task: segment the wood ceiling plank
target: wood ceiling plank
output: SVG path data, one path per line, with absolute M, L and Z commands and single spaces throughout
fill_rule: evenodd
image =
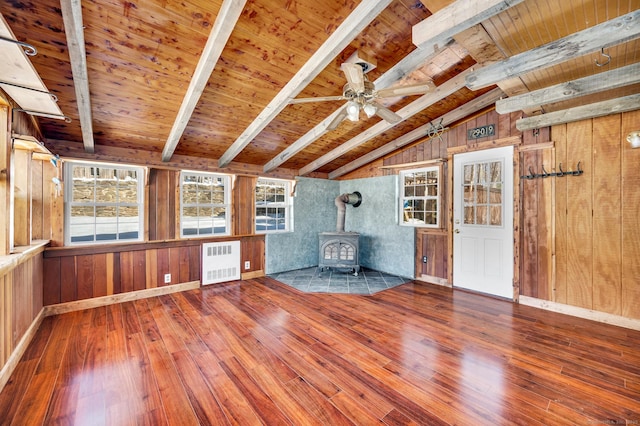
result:
M 564 101 L 606 90 L 622 87 L 640 82 L 640 63 L 627 66 L 580 79 L 556 85 L 517 96 L 499 100 L 496 104 L 496 111 L 501 114 L 528 109 L 556 102 Z
M 640 94 L 635 94 L 624 97 L 580 106 L 566 110 L 557 111 L 536 116 L 523 118 L 516 121 L 516 128 L 521 131 L 540 128 L 550 126 L 613 114 L 618 113 L 636 110 L 640 104 Z
M 73 76 L 73 80 L 84 147 L 88 153 L 93 153 L 95 148 L 94 146 L 93 129 L 90 94 L 86 58 L 81 0 L 61 0 L 61 7 L 70 59 Z
M 329 125 L 341 112 L 345 105 L 341 106 L 293 143 L 289 145 L 286 149 L 270 160 L 264 167 L 264 172 L 269 172 L 282 164 L 325 134 Z M 375 88 L 386 88 L 403 77 L 408 74 L 417 67 L 434 56 L 436 52 L 429 46 L 414 50 L 378 79 L 374 81 Z
M 473 69 L 468 69 L 439 86 L 435 90 L 424 95 L 419 98 L 405 107 L 395 112 L 405 120 L 412 116 L 464 87 L 464 81 L 467 75 L 471 73 Z M 313 171 L 346 153 L 350 150 L 360 145 L 394 127 L 394 125 L 385 121 L 381 121 L 369 128 L 354 138 L 341 145 L 335 149 L 300 169 L 300 175 L 305 175 Z
M 376 149 L 341 167 L 329 173 L 329 179 L 335 179 L 359 168 L 415 141 L 425 137 L 432 128 L 432 124 L 427 123 Z M 501 89 L 497 88 L 484 94 L 463 105 L 459 108 L 453 110 L 433 120 L 432 123 L 436 123 L 446 126 L 473 114 L 478 111 L 492 104 L 504 94 Z
M 475 90 L 495 84 L 503 80 L 519 76 L 537 69 L 548 67 L 595 51 L 640 37 L 640 9 L 610 20 L 606 22 L 525 52 L 512 56 L 501 62 L 492 64 L 478 70 L 469 76 L 467 85 L 470 89 Z
M 162 160 L 166 162 L 170 160 L 195 108 L 217 62 L 245 5 L 246 0 L 225 0 L 217 17 L 206 45 L 190 83 L 162 153 Z
M 359 33 L 389 4 L 392 0 L 378 0 L 374 2 L 361 3 L 329 37 L 326 41 L 276 96 L 251 124 L 229 148 L 219 160 L 219 166 L 224 167 L 234 159 L 288 104 L 289 99 L 295 97 L 313 78 L 317 76 L 334 57 L 347 46 L 350 41 Z

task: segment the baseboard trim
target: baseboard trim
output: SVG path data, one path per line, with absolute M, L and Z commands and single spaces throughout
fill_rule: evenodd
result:
M 4 365 L 0 371 L 0 392 L 9 380 L 12 374 L 17 366 L 28 346 L 31 342 L 42 322 L 45 316 L 45 312 L 43 307 L 38 314 L 20 340 Z
M 640 331 L 640 319 L 635 319 L 583 308 L 544 300 L 521 295 L 519 298 L 519 303 L 528 306 L 536 307 L 542 309 L 586 319 Z
M 447 279 L 428 275 L 422 274 L 420 276 L 416 277 L 416 280 L 447 287 L 452 288 L 452 285 L 449 283 Z
M 266 276 L 263 270 L 257 270 L 255 271 L 247 272 L 241 274 L 241 279 L 243 280 L 247 280 L 262 277 Z
M 106 306 L 127 301 L 131 301 L 184 291 L 199 288 L 200 286 L 200 281 L 193 281 L 184 283 L 147 289 L 136 291 L 75 301 L 46 306 L 43 308 L 45 312 L 45 316 L 49 316 L 98 307 Z

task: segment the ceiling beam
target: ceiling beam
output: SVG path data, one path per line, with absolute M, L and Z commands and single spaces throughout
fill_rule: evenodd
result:
M 443 127 L 465 118 L 486 107 L 490 106 L 504 94 L 501 89 L 496 88 L 441 116 L 427 124 L 421 126 L 386 144 L 329 173 L 329 179 L 334 179 L 359 168 L 375 160 L 426 136 L 433 127 L 431 123 L 440 123 Z
M 246 0 L 224 0 L 214 24 L 187 90 L 162 152 L 162 161 L 169 162 L 179 142 L 211 75 L 230 36 L 246 4 Z
M 453 36 L 468 29 L 481 22 L 523 1 L 524 0 L 483 0 L 477 1 L 459 0 L 444 8 L 412 27 L 413 43 L 419 48 L 412 52 L 374 82 L 375 88 L 385 88 L 397 81 L 426 61 L 443 48 L 453 42 Z M 296 154 L 310 145 L 325 134 L 327 127 L 340 112 L 344 106 L 335 111 L 291 145 L 277 155 L 264 166 L 264 172 L 271 171 L 291 158 Z
M 219 167 L 225 167 L 288 105 L 290 99 L 295 97 L 372 21 L 388 6 L 391 0 L 362 1 L 301 68 L 244 131 L 219 159 Z
M 496 111 L 501 114 L 528 109 L 557 102 L 564 101 L 583 96 L 603 91 L 622 87 L 640 82 L 640 63 L 634 64 L 612 70 L 572 81 L 559 84 L 524 94 L 503 99 L 496 102 Z
M 442 40 L 446 40 L 493 16 L 522 2 L 524 0 L 457 0 L 457 1 L 441 9 L 426 19 L 417 24 L 412 27 L 412 41 L 415 46 L 429 46 L 438 45 Z
M 89 153 L 93 153 L 95 148 L 94 144 L 91 107 L 89 86 L 85 47 L 81 0 L 61 0 L 60 2 L 68 50 L 71 64 L 73 80 L 84 147 L 85 151 Z
M 385 88 L 397 81 L 417 68 L 431 58 L 436 52 L 433 47 L 425 46 L 425 48 L 419 48 L 414 50 L 397 63 L 374 82 L 375 88 Z M 269 172 L 282 164 L 291 158 L 296 154 L 314 142 L 325 134 L 329 125 L 345 106 L 343 105 L 328 116 L 304 135 L 268 162 L 264 167 L 264 172 Z M 450 38 L 448 42 L 452 41 Z
M 497 83 L 503 80 L 519 76 L 532 71 L 558 64 L 577 57 L 592 53 L 601 49 L 613 46 L 640 37 L 640 9 L 570 35 L 525 52 L 512 56 L 506 60 L 495 63 L 479 69 L 468 77 L 467 87 L 473 90 L 477 90 Z
M 409 118 L 464 87 L 466 76 L 473 72 L 470 68 L 444 83 L 432 91 L 424 95 L 396 112 L 404 120 Z M 382 120 L 350 140 L 304 167 L 300 169 L 299 175 L 305 175 L 332 161 L 395 126 L 395 125 Z
M 533 129 L 598 117 L 635 110 L 637 110 L 640 103 L 640 93 L 628 96 L 619 98 L 590 104 L 540 115 L 520 119 L 516 121 L 516 128 L 521 131 Z

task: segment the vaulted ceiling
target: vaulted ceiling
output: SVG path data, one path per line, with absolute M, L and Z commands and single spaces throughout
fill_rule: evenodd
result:
M 33 45 L 39 53 L 29 58 L 47 90 L 56 95 L 64 120 L 39 116 L 38 123 L 48 148 L 61 155 L 169 164 L 186 156 L 205 159 L 217 170 L 246 168 L 266 173 L 286 170 L 288 174 L 337 177 L 357 167 L 359 158 L 372 159 L 383 145 L 391 148 L 423 138 L 416 130 L 447 116 L 451 121 L 493 105 L 498 98 L 514 98 L 514 103 L 501 105 L 499 112 L 519 111 L 531 117 L 603 101 L 600 111 L 637 101 L 640 52 L 638 36 L 640 0 L 609 1 L 601 0 L 484 0 L 472 1 L 422 0 L 322 0 L 131 0 L 3 0 L 0 12 L 17 40 Z M 290 104 L 292 98 L 340 96 L 347 80 L 340 66 L 355 54 L 376 66 L 365 75 L 378 89 L 432 82 L 436 87 L 425 94 L 379 99 L 379 103 L 402 117 L 396 124 L 362 114 L 357 122 L 344 119 L 333 131 L 326 128 L 345 105 L 345 100 Z M 5 89 L 9 73 L 0 70 L 0 88 Z M 523 128 L 545 124 L 545 120 L 523 124 Z M 540 90 L 561 84 L 553 94 Z

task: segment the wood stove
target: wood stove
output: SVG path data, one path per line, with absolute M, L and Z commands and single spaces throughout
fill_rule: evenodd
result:
M 352 269 L 357 277 L 360 269 L 359 260 L 359 238 L 360 234 L 355 232 L 323 232 L 319 234 L 319 256 L 318 267 L 321 272 L 328 268 Z

